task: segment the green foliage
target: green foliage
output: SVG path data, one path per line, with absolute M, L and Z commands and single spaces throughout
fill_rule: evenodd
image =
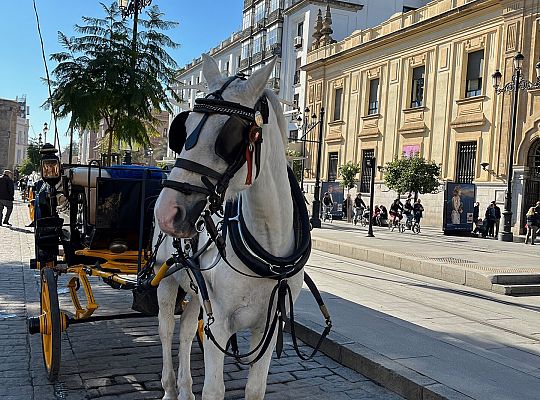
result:
M 395 191 L 399 194 L 410 193 L 430 193 L 436 190 L 439 185 L 438 177 L 440 174 L 440 166 L 433 161 L 428 161 L 417 155 L 412 157 L 404 157 L 400 159 L 395 159 L 391 162 L 387 163 L 384 175 L 384 180 L 387 187 Z
M 294 159 L 300 157 L 303 155 L 299 152 L 288 148 L 287 150 L 286 148 L 286 154 L 288 158 L 292 159 L 291 164 L 292 169 L 297 181 L 301 183 L 302 173 L 302 160 L 300 159 Z
M 356 186 L 356 175 L 361 172 L 361 163 L 353 163 L 352 161 L 348 161 L 347 163 L 339 167 L 338 171 L 341 177 L 340 181 L 340 185 L 348 190 L 348 191 Z
M 70 117 L 70 127 L 78 129 L 96 129 L 104 119 L 109 142 L 108 154 L 111 153 L 113 139 L 145 146 L 149 144 L 149 133 L 155 132 L 158 121 L 153 114 L 153 110 L 163 110 L 172 111 L 168 98 L 168 91 L 177 100 L 179 99 L 172 89 L 175 79 L 176 64 L 165 49 L 179 46 L 162 32 L 176 26 L 176 22 L 164 21 L 157 5 L 146 11 L 146 17 L 138 18 L 136 36 L 129 25 L 131 20 L 122 18 L 117 2 L 113 2 L 109 7 L 102 4 L 105 16 L 101 18 L 83 17 L 83 24 L 74 26 L 78 36 L 69 38 L 59 31 L 58 37 L 64 51 L 50 55 L 52 60 L 59 63 L 52 72 L 55 79 L 53 83 L 54 90 L 51 97 L 46 104 L 56 110 L 59 117 Z
M 19 168 L 19 171 L 21 175 L 30 175 L 33 171 L 37 171 L 36 170 L 35 164 L 34 166 L 28 158 L 24 160 L 22 164 Z

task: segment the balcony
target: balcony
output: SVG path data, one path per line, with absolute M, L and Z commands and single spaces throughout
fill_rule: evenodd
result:
M 269 25 L 277 21 L 279 22 L 283 22 L 283 14 L 281 9 L 277 9 L 270 13 L 267 18 L 267 25 Z
M 262 61 L 264 56 L 264 51 L 260 51 L 258 52 L 253 54 L 251 58 L 252 60 L 252 64 L 256 64 Z
M 250 7 L 252 6 L 253 2 L 253 0 L 244 0 L 243 10 L 245 10 Z
M 248 38 L 252 33 L 252 28 L 251 26 L 247 28 L 240 32 L 240 38 L 243 39 Z
M 248 67 L 249 67 L 250 63 L 250 57 L 248 57 L 240 60 L 239 69 L 244 69 Z
M 265 58 L 269 58 L 275 56 L 281 57 L 282 53 L 281 43 L 275 43 L 267 47 L 265 54 Z
M 298 70 L 296 71 L 295 71 L 293 79 L 293 84 L 295 85 L 300 84 L 300 71 Z
M 259 22 L 254 23 L 253 28 L 253 33 L 255 33 L 265 28 L 266 24 L 266 19 L 264 18 L 258 21 Z

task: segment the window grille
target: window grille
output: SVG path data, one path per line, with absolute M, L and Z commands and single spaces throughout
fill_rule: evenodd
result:
M 328 154 L 328 177 L 327 181 L 330 182 L 336 181 L 337 176 L 338 162 L 338 154 L 337 152 L 333 152 Z
M 342 118 L 342 103 L 343 89 L 338 87 L 335 91 L 334 105 L 333 120 L 334 121 L 340 121 Z
M 425 70 L 425 66 L 421 66 L 413 69 L 412 76 L 411 101 L 411 108 L 418 107 L 422 107 L 424 102 L 423 103 L 424 97 L 424 88 Z
M 477 141 L 470 142 L 458 142 L 458 149 L 456 169 L 456 177 L 455 181 L 459 183 L 472 183 L 476 176 L 475 166 L 476 164 Z
M 368 115 L 378 114 L 379 110 L 378 94 L 379 84 L 379 79 L 371 79 L 369 85 L 369 94 Z
M 369 168 L 366 164 L 366 159 L 374 157 L 374 149 L 369 149 L 365 150 L 362 150 L 362 167 L 360 183 L 360 192 L 365 193 L 370 193 L 370 187 L 372 170 L 373 166 Z

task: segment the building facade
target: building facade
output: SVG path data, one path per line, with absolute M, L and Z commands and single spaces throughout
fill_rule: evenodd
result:
M 389 205 L 396 193 L 388 190 L 383 183 L 384 165 L 395 158 L 416 153 L 441 165 L 440 189 L 437 193 L 420 195 L 426 208 L 425 223 L 436 226 L 442 225 L 445 182 L 472 183 L 476 184 L 476 200 L 481 203 L 481 213 L 493 199 L 501 206 L 505 195 L 509 151 L 514 151 L 513 196 L 513 233 L 519 233 L 524 227 L 524 210 L 540 198 L 540 89 L 522 91 L 518 98 L 515 148 L 509 150 L 512 94 L 497 95 L 491 81 L 491 75 L 497 70 L 502 71 L 504 84 L 512 80 L 514 56 L 520 51 L 525 57 L 522 73 L 527 80 L 536 81 L 535 66 L 540 57 L 539 22 L 540 0 L 436 0 L 419 9 L 396 15 L 375 27 L 355 32 L 344 40 L 315 49 L 308 54 L 305 69 L 307 76 L 306 96 L 308 106 L 318 114 L 323 106 L 326 111 L 322 152 L 322 180 L 336 179 L 338 166 L 350 161 L 362 163 L 367 157 L 375 157 L 380 168 L 376 172 L 375 203 Z M 305 172 L 305 180 L 314 179 L 317 145 L 307 144 L 308 167 Z M 359 178 L 359 191 L 367 192 L 370 172 L 365 164 Z M 313 193 L 313 183 L 305 185 L 309 193 Z
M 16 102 L 18 103 L 19 107 L 17 118 L 16 135 L 16 139 L 14 161 L 14 169 L 18 169 L 22 164 L 27 157 L 27 152 L 29 137 L 28 138 L 29 130 L 29 121 L 28 117 L 29 113 L 29 108 L 26 102 L 26 96 L 16 97 Z
M 15 161 L 17 137 L 17 124 L 19 116 L 19 104 L 17 101 L 4 99 L 0 99 L 0 170 L 8 169 L 14 171 L 16 165 Z
M 216 60 L 224 74 L 232 75 L 237 72 L 242 72 L 248 75 L 263 66 L 273 58 L 277 57 L 275 68 L 267 86 L 274 90 L 283 101 L 285 114 L 292 117 L 289 126 L 290 136 L 295 137 L 298 133 L 298 128 L 295 123 L 298 110 L 304 110 L 305 74 L 299 67 L 306 62 L 307 52 L 313 45 L 314 26 L 319 14 L 331 13 L 332 24 L 329 33 L 329 40 L 340 40 L 356 30 L 376 25 L 394 14 L 426 5 L 427 0 L 398 0 L 390 2 L 377 0 L 245 0 L 242 15 L 242 30 L 232 35 L 209 52 Z M 179 78 L 182 83 L 176 91 L 183 101 L 175 107 L 177 113 L 192 107 L 196 98 L 204 95 L 204 84 L 202 74 L 202 58 L 198 57 L 179 71 Z

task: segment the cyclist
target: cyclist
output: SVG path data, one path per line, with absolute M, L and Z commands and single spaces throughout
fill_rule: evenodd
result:
M 388 211 L 384 205 L 381 205 L 380 208 L 380 212 L 378 218 L 378 225 L 381 226 L 386 226 L 388 223 Z
M 405 214 L 406 218 L 406 225 L 409 230 L 411 229 L 414 214 L 413 213 L 413 205 L 411 201 L 411 200 L 410 196 L 406 201 L 403 207 L 403 213 Z
M 399 198 L 396 198 L 390 207 L 390 216 L 392 217 L 391 221 L 391 225 L 396 226 L 398 225 L 400 220 L 401 220 L 403 211 L 403 204 L 401 203 Z
M 366 206 L 361 196 L 361 192 L 360 194 L 359 192 L 354 200 L 354 224 L 356 225 L 359 219 L 361 219 L 363 215 L 364 210 Z
M 413 207 L 414 217 L 415 223 L 418 227 L 418 232 L 420 232 L 420 221 L 423 216 L 424 208 L 421 203 L 421 199 L 417 199 Z
M 329 192 L 325 192 L 323 198 L 323 213 L 324 219 L 330 219 L 330 212 L 332 211 L 334 204 L 333 200 Z

